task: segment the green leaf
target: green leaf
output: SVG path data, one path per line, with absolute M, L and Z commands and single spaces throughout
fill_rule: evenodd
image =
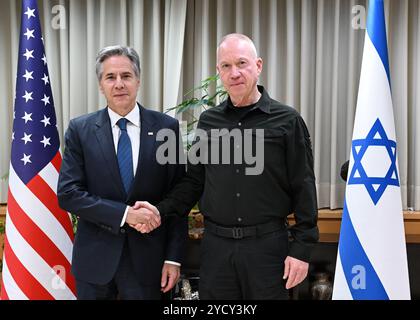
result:
M 189 104 L 184 105 L 180 107 L 177 111 L 177 113 L 183 113 L 189 110 L 197 108 L 202 106 L 203 105 L 203 101 L 201 100 L 196 100 L 196 101 Z
M 191 97 L 186 99 L 176 106 L 170 108 L 165 111 L 168 112 L 175 110 L 176 114 L 182 114 L 194 110 L 198 108 L 203 108 L 205 111 L 209 108 L 215 107 L 217 103 L 225 100 L 227 96 L 227 93 L 222 85 L 218 85 L 217 82 L 219 78 L 218 74 L 206 78 L 201 81 L 199 86 L 195 87 L 184 94 L 184 97 Z M 198 121 L 192 112 L 188 115 L 194 119 L 194 120 L 187 125 L 187 135 L 193 130 L 195 130 L 195 125 Z M 211 86 L 215 85 L 215 92 L 209 92 Z M 194 93 L 198 93 L 202 96 L 199 98 L 190 96 L 196 94 Z M 187 149 L 189 150 L 191 144 L 188 140 Z
M 78 217 L 76 215 L 72 214 L 71 213 L 71 217 L 73 229 L 74 234 L 76 234 L 77 230 L 78 222 Z

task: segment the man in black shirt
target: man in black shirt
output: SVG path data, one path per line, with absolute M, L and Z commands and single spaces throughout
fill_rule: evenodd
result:
M 229 95 L 227 101 L 202 113 L 198 125 L 195 145 L 190 149 L 187 175 L 156 208 L 148 204 L 149 208 L 163 215 L 173 214 L 186 215 L 199 199 L 199 208 L 205 217 L 205 231 L 201 246 L 200 286 L 199 291 L 200 299 L 288 299 L 288 290 L 300 283 L 307 276 L 311 251 L 318 239 L 316 190 L 310 137 L 304 121 L 294 109 L 271 99 L 263 87 L 256 85 L 264 63 L 258 56 L 253 42 L 246 36 L 239 34 L 229 34 L 222 39 L 217 52 L 217 68 L 222 82 Z M 296 224 L 290 228 L 291 242 L 288 236 L 285 219 L 291 212 L 295 214 Z M 205 161 L 194 161 L 198 158 Z

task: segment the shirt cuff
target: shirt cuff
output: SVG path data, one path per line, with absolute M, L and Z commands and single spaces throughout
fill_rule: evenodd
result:
M 180 263 L 172 261 L 166 260 L 165 259 L 164 263 L 171 264 L 177 266 L 179 266 L 180 268 L 181 264 Z
M 121 222 L 120 227 L 124 227 L 123 226 L 125 223 L 128 212 L 129 206 L 127 206 L 125 211 Z

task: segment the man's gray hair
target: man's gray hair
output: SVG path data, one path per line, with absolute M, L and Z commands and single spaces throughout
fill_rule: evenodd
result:
M 140 61 L 139 57 L 137 53 L 133 48 L 117 45 L 115 46 L 109 46 L 104 48 L 100 50 L 96 58 L 96 74 L 99 82 L 101 80 L 103 71 L 103 62 L 107 59 L 113 56 L 125 56 L 130 59 L 134 71 L 137 78 L 140 79 L 140 75 L 141 71 L 140 66 Z

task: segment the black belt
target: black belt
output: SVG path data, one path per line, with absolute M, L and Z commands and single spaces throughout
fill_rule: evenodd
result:
M 210 232 L 218 236 L 227 238 L 236 239 L 240 239 L 248 237 L 257 237 L 280 230 L 286 230 L 285 224 L 283 220 L 277 221 L 273 221 L 268 223 L 251 226 L 237 227 L 229 227 L 221 226 L 207 220 L 204 221 L 205 230 Z

